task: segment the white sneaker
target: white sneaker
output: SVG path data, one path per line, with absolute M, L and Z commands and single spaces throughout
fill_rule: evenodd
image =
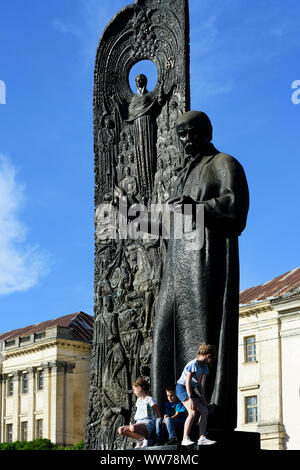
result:
M 198 440 L 198 445 L 211 445 L 216 443 L 216 441 L 210 440 L 206 437 L 205 436 L 201 436 Z
M 141 447 L 147 447 L 151 446 L 152 442 L 150 439 L 144 439 L 142 442 L 142 443 Z
M 181 443 L 181 445 L 186 446 L 188 446 L 196 443 L 193 441 L 189 438 L 189 437 L 187 437 L 183 439 Z
M 134 448 L 141 448 L 143 445 L 144 439 L 139 439 L 137 443 Z

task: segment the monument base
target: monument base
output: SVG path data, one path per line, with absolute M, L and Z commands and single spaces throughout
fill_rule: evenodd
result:
M 244 450 L 256 452 L 260 450 L 260 434 L 255 432 L 233 431 L 229 431 L 209 430 L 207 437 L 212 440 L 216 441 L 214 445 L 198 446 L 196 443 L 190 446 L 173 445 L 171 446 L 167 445 L 159 446 L 152 446 L 134 449 L 134 450 L 161 451 L 199 451 L 204 448 L 219 451 L 219 450 L 223 451 Z
M 217 441 L 214 445 L 215 449 L 226 450 L 247 450 L 260 451 L 260 433 L 253 432 L 235 431 L 227 431 L 213 430 L 213 429 L 208 431 L 208 438 Z

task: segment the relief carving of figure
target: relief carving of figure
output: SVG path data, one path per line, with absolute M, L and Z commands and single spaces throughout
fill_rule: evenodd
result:
M 101 426 L 98 439 L 99 439 L 99 449 L 103 450 L 106 449 L 121 449 L 125 448 L 126 442 L 121 440 L 119 435 L 116 430 L 121 426 L 125 424 L 126 416 L 126 410 L 121 407 L 110 407 L 108 406 L 103 409 L 100 422 Z
M 141 376 L 146 378 L 150 378 L 151 357 L 152 355 L 152 339 L 153 333 L 152 329 L 150 329 L 147 336 L 146 337 L 144 342 L 140 349 L 140 374 Z
M 96 355 L 95 359 L 97 366 L 97 370 L 100 371 L 107 355 L 107 339 L 109 336 L 113 336 L 117 334 L 117 314 L 113 310 L 113 305 L 112 298 L 109 294 L 108 296 L 101 297 L 102 309 L 100 304 L 99 314 L 97 316 L 95 322 L 95 337 L 97 341 L 97 345 L 95 355 Z M 100 372 L 98 372 L 98 384 L 102 383 L 102 378 Z
M 106 116 L 104 119 L 104 126 L 100 128 L 98 134 L 97 138 L 98 150 L 98 156 L 101 161 L 100 165 L 102 169 L 101 174 L 102 182 L 102 186 L 108 190 L 112 187 L 113 183 L 113 172 L 112 168 L 111 163 L 114 159 L 114 144 L 116 143 L 116 139 L 114 125 L 114 121 Z
M 164 168 L 163 161 L 160 157 L 157 161 L 157 170 L 154 177 L 154 190 L 155 188 L 155 187 L 161 179 L 163 179 Z
M 141 345 L 143 341 L 143 337 L 141 332 L 137 325 L 139 313 L 135 310 L 128 306 L 128 308 L 119 313 L 119 326 L 121 341 L 123 347 L 127 356 L 129 365 L 129 371 L 131 378 L 132 383 L 139 375 L 139 350 Z
M 128 410 L 129 407 L 129 398 L 130 392 L 129 390 L 130 384 L 126 358 L 126 355 L 117 335 L 110 335 L 108 338 L 108 351 L 104 361 L 103 384 L 103 395 L 105 403 L 109 406 L 121 406 Z
M 118 163 L 116 167 L 117 179 L 118 183 L 119 182 L 123 179 L 124 175 L 124 158 L 122 154 L 119 154 L 118 157 Z
M 120 187 L 128 198 L 130 204 L 132 204 L 138 200 L 134 197 L 138 194 L 138 186 L 137 179 L 135 176 L 131 175 L 131 168 L 127 165 L 124 170 L 125 177 L 121 180 L 120 185 Z
M 172 176 L 172 162 L 170 154 L 168 152 L 167 156 L 165 169 L 163 173 L 163 178 L 162 178 L 166 192 L 170 193 L 169 192 L 170 181 Z
M 163 180 L 164 170 L 163 161 L 160 157 L 157 162 L 157 170 L 154 176 L 154 181 L 153 198 L 153 202 L 157 204 L 165 202 L 166 198 L 166 191 Z
M 130 174 L 133 176 L 137 177 L 137 167 L 135 161 L 134 152 L 133 154 L 132 152 L 128 154 L 128 161 L 127 165 L 130 169 Z
M 147 78 L 143 73 L 136 76 L 137 95 L 134 95 L 129 105 L 127 122 L 134 124 L 134 137 L 137 162 L 138 180 L 141 197 L 150 198 L 153 187 L 153 173 L 155 165 L 155 151 L 156 133 L 155 118 L 163 102 L 162 87 L 160 87 L 160 91 L 157 98 L 152 92 L 147 91 Z

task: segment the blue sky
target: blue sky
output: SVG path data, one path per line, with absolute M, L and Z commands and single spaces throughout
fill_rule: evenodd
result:
M 6 85 L 6 105 L 0 93 L 0 333 L 81 310 L 93 315 L 93 177 L 92 97 L 94 60 L 98 42 L 105 25 L 120 8 L 129 4 L 128 0 L 13 0 L 1 3 L 0 28 L 0 82 Z M 191 108 L 205 111 L 211 118 L 214 128 L 214 145 L 221 150 L 233 155 L 244 165 L 250 189 L 251 203 L 247 228 L 240 238 L 241 289 L 262 283 L 300 265 L 299 254 L 299 191 L 300 157 L 298 149 L 300 138 L 300 104 L 292 103 L 293 81 L 300 80 L 299 59 L 300 38 L 299 34 L 300 2 L 296 0 L 213 0 L 190 0 L 191 68 Z

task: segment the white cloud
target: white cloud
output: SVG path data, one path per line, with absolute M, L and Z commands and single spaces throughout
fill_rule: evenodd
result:
M 77 37 L 81 37 L 81 34 L 79 30 L 73 25 L 64 23 L 62 20 L 58 19 L 54 19 L 52 22 L 52 24 L 53 28 L 62 34 L 69 34 L 73 35 Z
M 52 27 L 61 34 L 70 34 L 78 40 L 78 51 L 84 59 L 86 63 L 90 66 L 91 62 L 94 63 L 94 59 L 96 54 L 97 46 L 103 31 L 112 18 L 120 9 L 134 2 L 130 0 L 107 0 L 100 2 L 97 0 L 79 0 L 79 15 L 73 17 L 72 22 L 63 18 L 56 18 L 52 20 Z
M 16 180 L 16 173 L 15 169 L 7 157 L 0 154 L 0 295 L 9 294 L 20 291 L 26 291 L 32 287 L 37 283 L 41 276 L 48 272 L 48 257 L 44 254 L 36 247 L 28 246 L 26 241 L 27 229 L 23 223 L 19 220 L 19 212 L 25 198 L 24 186 L 20 185 Z

